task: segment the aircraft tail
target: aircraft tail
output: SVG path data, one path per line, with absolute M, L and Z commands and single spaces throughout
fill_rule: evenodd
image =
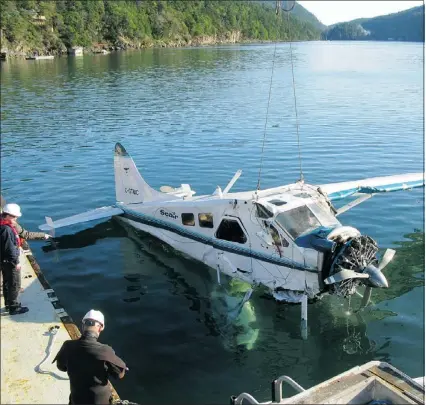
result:
M 133 160 L 124 147 L 119 143 L 115 144 L 114 166 L 115 174 L 116 202 L 121 202 L 126 204 L 147 202 L 152 201 L 167 200 L 171 199 L 170 195 L 157 191 L 150 187 L 141 176 Z

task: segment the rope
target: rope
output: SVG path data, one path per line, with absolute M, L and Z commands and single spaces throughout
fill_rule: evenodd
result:
M 38 373 L 43 374 L 50 374 L 52 373 L 48 371 L 41 368 L 42 365 L 50 358 L 51 354 L 51 350 L 53 346 L 57 336 L 57 334 L 59 330 L 59 326 L 56 325 L 49 328 L 49 341 L 45 352 L 46 354 L 45 358 L 35 367 L 35 371 Z M 69 378 L 61 376 L 61 379 L 68 380 Z
M 298 146 L 298 150 L 300 170 L 300 181 L 303 181 L 304 179 L 302 168 L 301 152 L 300 145 L 299 125 L 298 120 L 297 103 L 295 85 L 293 60 L 292 43 L 290 24 L 290 17 L 288 12 L 287 14 L 287 18 L 289 37 L 290 52 L 290 56 L 292 75 L 292 79 L 294 99 L 295 112 L 296 122 L 296 129 Z
M 45 351 L 46 355 L 42 362 L 37 365 L 35 369 L 35 371 L 43 374 L 48 372 L 46 371 L 41 368 L 42 364 L 46 362 L 49 358 L 51 354 L 51 349 L 56 339 L 57 333 L 59 328 L 60 327 L 56 326 L 55 327 L 51 327 L 49 330 L 50 335 L 49 336 L 49 340 L 48 345 Z

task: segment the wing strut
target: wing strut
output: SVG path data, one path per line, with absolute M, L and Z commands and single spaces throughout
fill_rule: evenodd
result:
M 338 209 L 335 215 L 336 217 L 341 214 L 354 207 L 367 200 L 373 196 L 373 194 L 366 194 L 351 202 Z

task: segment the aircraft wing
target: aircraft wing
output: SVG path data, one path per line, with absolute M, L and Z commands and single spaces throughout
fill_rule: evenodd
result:
M 119 215 L 125 213 L 122 209 L 112 206 L 103 207 L 72 216 L 68 217 L 55 221 L 48 217 L 46 217 L 46 224 L 40 225 L 39 228 L 43 231 L 48 231 L 62 227 L 104 218 L 110 217 L 115 215 Z
M 328 198 L 332 201 L 340 200 L 355 194 L 372 194 L 411 189 L 425 186 L 425 173 L 411 173 L 409 174 L 388 176 L 371 178 L 360 180 L 320 185 L 321 190 L 327 194 Z

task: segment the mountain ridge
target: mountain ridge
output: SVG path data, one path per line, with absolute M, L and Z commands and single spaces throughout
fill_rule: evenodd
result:
M 369 18 L 360 18 L 345 22 L 337 23 L 330 25 L 322 34 L 322 39 L 331 40 L 365 40 L 388 41 L 397 41 L 424 42 L 424 29 L 425 7 L 426 6 L 422 5 L 395 13 Z

